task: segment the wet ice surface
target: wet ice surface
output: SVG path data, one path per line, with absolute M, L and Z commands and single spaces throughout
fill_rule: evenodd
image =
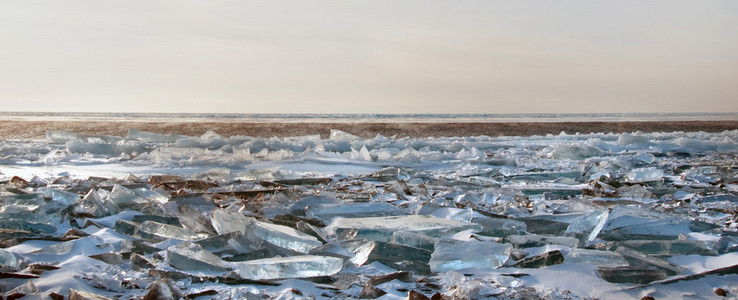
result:
M 4 141 L 0 146 L 0 263 L 0 295 L 39 298 L 89 293 L 112 298 L 281 298 L 343 298 L 420 299 L 433 296 L 451 299 L 496 298 L 601 298 L 712 298 L 725 291 L 729 297 L 738 294 L 738 231 L 735 224 L 738 205 L 738 131 L 721 132 L 600 134 L 521 137 L 389 138 L 364 139 L 335 130 L 327 140 L 316 136 L 281 138 L 222 137 L 212 132 L 196 137 L 132 131 L 125 137 L 84 135 L 50 130 L 44 141 Z

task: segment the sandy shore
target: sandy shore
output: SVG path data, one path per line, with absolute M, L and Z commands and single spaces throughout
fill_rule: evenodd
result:
M 225 136 L 283 137 L 319 134 L 324 138 L 328 137 L 331 129 L 337 129 L 363 137 L 373 137 L 380 133 L 385 136 L 410 137 L 475 136 L 483 135 L 492 136 L 522 136 L 567 133 L 584 133 L 611 132 L 616 133 L 642 131 L 647 132 L 697 131 L 716 132 L 738 129 L 738 120 L 716 121 L 680 121 L 588 122 L 521 122 L 499 123 L 494 122 L 478 123 L 271 123 L 179 122 L 65 121 L 61 122 L 51 121 L 0 121 L 0 139 L 35 139 L 44 137 L 46 130 L 64 130 L 80 133 L 125 136 L 130 129 L 161 133 L 174 133 L 194 136 L 198 136 L 210 130 Z

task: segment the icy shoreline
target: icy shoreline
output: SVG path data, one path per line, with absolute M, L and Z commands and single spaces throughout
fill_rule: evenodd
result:
M 706 132 L 558 134 L 537 136 L 420 138 L 359 137 L 336 129 L 326 136 L 308 135 L 287 138 L 225 137 L 210 131 L 200 136 L 131 131 L 124 137 L 50 130 L 44 140 L 5 140 L 0 147 L 1 196 L 0 263 L 5 278 L 0 288 L 2 295 L 22 294 L 39 298 L 82 291 L 113 298 L 138 298 L 157 290 L 198 299 L 255 297 L 272 298 L 359 298 L 404 299 L 408 297 L 559 299 L 563 298 L 636 299 L 649 295 L 657 299 L 693 297 L 711 298 L 721 291 L 738 294 L 736 267 L 738 244 L 735 215 L 738 210 L 738 131 Z

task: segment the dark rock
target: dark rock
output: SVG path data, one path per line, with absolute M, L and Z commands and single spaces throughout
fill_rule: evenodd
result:
M 113 300 L 110 298 L 106 297 L 92 293 L 88 292 L 75 290 L 70 288 L 69 290 L 69 294 L 68 299 L 71 300 Z
M 727 297 L 727 291 L 725 291 L 725 290 L 721 288 L 716 288 L 714 292 L 715 294 L 723 297 Z
M 49 297 L 53 300 L 64 300 L 65 297 L 62 295 L 57 293 L 53 293 L 53 292 L 49 294 Z
M 360 293 L 358 297 L 361 299 L 374 299 L 382 296 L 388 293 L 382 290 L 375 287 L 371 282 L 367 282 Z
M 7 296 L 6 297 L 7 300 L 12 300 L 19 299 L 27 295 L 23 293 L 13 293 Z
M 163 183 L 170 182 L 184 181 L 183 180 L 185 179 L 181 176 L 175 175 L 152 175 L 149 179 L 148 183 L 155 187 L 157 187 Z
M 655 298 L 651 296 L 645 296 L 640 299 L 642 300 L 655 300 Z
M 378 276 L 374 276 L 370 278 L 369 282 L 374 285 L 378 285 L 384 283 L 394 280 L 398 280 L 404 282 L 412 282 L 412 272 L 402 271 L 385 275 Z
M 182 293 L 176 286 L 170 279 L 166 278 L 162 278 L 155 282 L 151 287 L 147 293 L 143 298 L 143 300 L 168 300 L 185 299 L 187 296 Z
M 444 300 L 443 294 L 442 296 L 440 293 L 436 292 L 436 293 L 432 295 L 431 300 Z
M 9 182 L 10 183 L 17 186 L 17 187 L 24 188 L 28 186 L 29 184 L 30 183 L 26 180 L 18 176 L 15 176 L 11 178 Z
M 414 290 L 410 290 L 408 294 L 408 300 L 430 300 L 430 298 L 421 293 Z
M 0 272 L 0 279 L 12 278 L 21 279 L 28 279 L 39 278 L 39 276 L 28 274 L 20 273 L 4 272 Z
M 28 268 L 29 272 L 36 275 L 40 275 L 46 271 L 56 270 L 61 268 L 52 265 L 36 264 L 31 264 Z

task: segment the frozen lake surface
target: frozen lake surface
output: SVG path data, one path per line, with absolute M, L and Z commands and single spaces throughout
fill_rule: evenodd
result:
M 134 298 L 155 293 L 199 299 L 246 298 L 350 298 L 411 299 L 545 298 L 641 299 L 712 298 L 725 291 L 729 296 L 738 294 L 738 231 L 735 224 L 738 205 L 738 130 L 710 133 L 703 132 L 566 134 L 524 137 L 362 138 L 334 129 L 328 138 L 315 135 L 284 138 L 226 137 L 210 132 L 195 137 L 130 130 L 126 136 L 87 135 L 63 131 L 48 131 L 44 140 L 4 140 L 0 145 L 0 263 L 2 295 L 23 294 L 41 299 L 58 294 L 90 293 L 111 298 Z

